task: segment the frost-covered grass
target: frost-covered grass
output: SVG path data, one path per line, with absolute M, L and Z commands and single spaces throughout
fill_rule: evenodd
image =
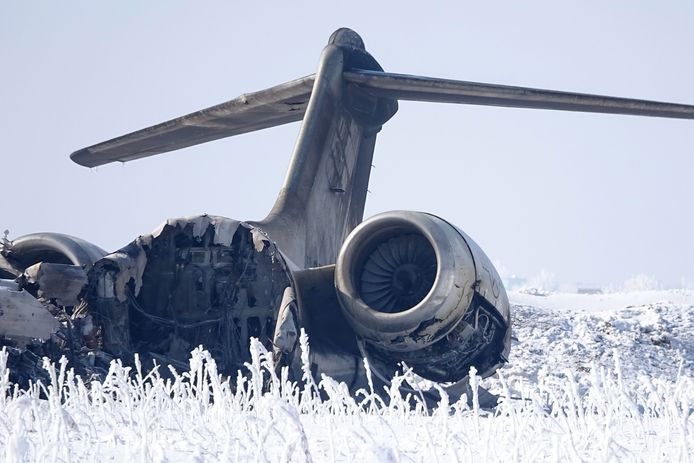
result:
M 506 379 L 502 373 L 493 381 L 501 393 L 499 405 L 493 413 L 478 409 L 473 393 L 472 407 L 464 400 L 450 404 L 445 396 L 437 408 L 430 411 L 417 396 L 402 396 L 396 385 L 409 379 L 409 375 L 397 376 L 384 404 L 372 390 L 360 391 L 356 398 L 348 395 L 346 386 L 327 378 L 312 378 L 305 362 L 303 384 L 290 383 L 285 372 L 276 375 L 271 355 L 257 342 L 251 342 L 252 359 L 246 376 L 223 378 L 217 372 L 214 360 L 202 349 L 193 350 L 188 372 L 175 372 L 166 380 L 157 370 L 145 375 L 138 367 L 132 371 L 115 360 L 104 380 L 87 384 L 70 370 L 63 359 L 57 364 L 44 362 L 52 384 L 36 384 L 24 391 L 9 384 L 4 351 L 0 358 L 0 429 L 1 458 L 5 461 L 187 461 L 480 461 L 608 461 L 612 460 L 691 461 L 694 450 L 694 381 L 684 374 L 672 380 L 643 377 L 625 384 L 618 361 L 612 371 L 597 365 L 581 377 L 568 368 L 563 376 L 540 377 L 533 384 L 522 378 Z M 472 389 L 476 390 L 477 378 L 473 376 Z M 307 349 L 306 337 L 302 338 L 302 348 Z

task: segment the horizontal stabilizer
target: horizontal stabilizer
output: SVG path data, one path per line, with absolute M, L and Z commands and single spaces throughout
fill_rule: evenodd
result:
M 116 161 L 125 162 L 227 137 L 301 120 L 306 110 L 314 82 L 314 74 L 254 93 L 246 94 L 224 103 L 205 109 L 79 150 L 71 154 L 71 159 L 78 164 L 88 167 L 94 167 Z
M 576 93 L 511 86 L 470 82 L 363 70 L 354 70 L 343 73 L 346 81 L 366 89 L 377 96 L 402 100 L 408 100 L 526 108 L 633 115 L 690 119 L 694 119 L 694 106 L 688 105 Z

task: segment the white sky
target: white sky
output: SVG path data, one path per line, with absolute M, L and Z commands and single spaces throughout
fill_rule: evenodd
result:
M 143 160 L 90 170 L 72 163 L 67 156 L 76 149 L 313 72 L 321 50 L 333 29 L 347 25 L 361 34 L 368 48 L 387 71 L 694 104 L 694 3 L 690 1 L 545 1 L 511 2 L 327 2 L 5 2 L 0 8 L 0 116 L 1 230 L 9 228 L 13 237 L 36 231 L 58 231 L 79 236 L 112 251 L 169 218 L 205 212 L 241 219 L 263 218 L 280 187 L 299 126 L 294 124 L 199 146 Z M 603 285 L 646 272 L 671 285 L 694 281 L 694 121 L 403 102 L 378 139 L 366 216 L 390 209 L 425 210 L 443 216 L 469 233 L 506 272 L 530 276 L 545 268 L 561 281 Z

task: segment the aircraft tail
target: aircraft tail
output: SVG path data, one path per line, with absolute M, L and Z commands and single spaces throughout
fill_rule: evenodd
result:
M 343 72 L 352 69 L 366 69 L 381 72 L 382 68 L 366 50 L 360 36 L 348 29 L 340 29 L 333 34 L 322 53 L 311 96 L 285 181 L 275 205 L 267 218 L 256 223 L 279 243 L 282 250 L 301 267 L 316 267 L 334 263 L 341 245 L 348 234 L 362 221 L 376 137 L 383 124 L 394 115 L 398 108 L 396 100 L 377 96 L 353 86 L 347 86 L 343 79 Z
M 283 187 L 273 208 L 266 218 L 255 223 L 277 242 L 288 257 L 301 267 L 314 267 L 334 263 L 340 247 L 347 235 L 362 220 L 376 137 L 382 126 L 398 109 L 398 99 L 480 105 L 694 119 L 694 106 L 548 90 L 387 73 L 365 49 L 363 41 L 355 31 L 344 28 L 333 33 L 321 56 L 317 73 L 261 91 L 244 95 L 227 102 L 74 152 L 70 157 L 79 164 L 92 167 L 116 161 L 124 162 L 226 137 L 300 120 L 303 122 Z

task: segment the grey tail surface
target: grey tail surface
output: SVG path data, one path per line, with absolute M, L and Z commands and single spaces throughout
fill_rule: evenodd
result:
M 343 72 L 353 69 L 364 69 L 382 72 L 382 68 L 365 49 L 362 39 L 353 31 L 339 28 L 331 37 L 321 56 L 312 91 L 284 184 L 273 208 L 265 219 L 256 223 L 280 244 L 280 248 L 300 267 L 315 267 L 334 263 L 339 249 L 349 232 L 362 221 L 376 137 L 382 126 L 397 110 L 397 100 L 379 96 L 357 86 L 345 84 Z
M 396 113 L 399 100 L 408 100 L 477 105 L 694 119 L 694 105 L 680 104 L 436 78 L 384 72 L 380 65 L 365 49 L 362 39 L 353 30 L 342 28 L 333 33 L 321 56 L 317 73 L 259 91 L 242 95 L 227 102 L 72 152 L 71 158 L 80 165 L 93 167 L 113 162 L 125 162 L 159 154 L 218 139 L 303 120 L 286 178 L 273 209 L 264 220 L 256 222 L 297 266 L 304 268 L 334 264 L 340 246 L 348 234 L 362 219 L 376 137 L 383 124 Z

